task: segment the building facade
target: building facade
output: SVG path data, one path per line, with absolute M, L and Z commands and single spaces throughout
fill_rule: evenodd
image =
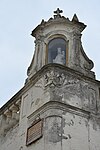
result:
M 54 13 L 54 16 L 47 21 L 42 20 L 40 24 L 32 31 L 32 36 L 35 37 L 35 51 L 30 65 L 27 71 L 28 78 L 26 79 L 24 87 L 9 100 L 4 106 L 0 108 L 0 150 L 66 150 L 100 150 L 100 81 L 95 80 L 95 73 L 91 70 L 93 67 L 93 62 L 89 59 L 84 51 L 81 40 L 82 32 L 86 26 L 84 23 L 80 22 L 75 13 L 71 21 L 67 18 L 61 15 L 62 11 L 58 8 Z

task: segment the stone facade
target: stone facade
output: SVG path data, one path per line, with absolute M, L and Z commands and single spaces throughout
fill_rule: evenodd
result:
M 91 70 L 93 67 L 93 63 L 86 55 L 83 49 L 81 42 L 81 33 L 86 26 L 78 20 L 77 16 L 75 14 L 71 22 L 68 18 L 66 18 L 60 15 L 61 12 L 58 8 L 55 12 L 54 18 L 50 18 L 46 23 L 43 19 L 41 24 L 34 29 L 31 36 L 35 36 L 36 40 L 35 52 L 31 63 L 28 69 L 28 77 L 23 88 L 10 99 L 0 110 L 0 150 L 53 150 L 66 150 L 66 148 L 69 150 L 100 150 L 100 82 L 95 79 L 95 75 Z M 48 63 L 48 45 L 50 41 L 58 36 L 65 39 L 69 44 L 66 50 L 66 65 L 62 65 L 58 63 Z

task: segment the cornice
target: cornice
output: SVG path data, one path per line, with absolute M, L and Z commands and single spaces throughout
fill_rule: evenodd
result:
M 73 16 L 73 18 L 70 22 L 69 18 L 67 18 L 63 16 L 55 17 L 55 15 L 53 19 L 52 16 L 48 21 L 44 21 L 44 19 L 42 19 L 41 23 L 34 29 L 33 30 L 31 34 L 33 37 L 36 37 L 36 33 L 37 35 L 38 31 L 41 31 L 45 28 L 51 25 L 57 24 L 61 24 L 59 25 L 64 24 L 68 26 L 68 24 L 71 28 L 71 26 L 76 27 L 78 27 L 80 30 L 81 33 L 86 27 L 86 25 L 84 23 L 80 22 L 78 21 L 80 20 L 75 20 Z
M 67 113 L 68 112 L 72 114 L 73 114 L 87 118 L 91 117 L 90 116 L 90 112 L 88 111 L 83 110 L 73 106 L 67 104 L 61 103 L 63 102 L 54 101 L 50 101 L 48 102 L 35 111 L 27 117 L 29 120 L 32 120 L 33 116 L 34 118 L 34 119 L 40 116 L 40 118 L 42 114 L 49 110 L 55 109 L 56 110 L 61 110 Z M 57 115 L 53 112 L 54 114 L 52 115 Z

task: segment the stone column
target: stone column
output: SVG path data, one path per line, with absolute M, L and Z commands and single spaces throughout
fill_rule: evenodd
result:
M 39 46 L 38 41 L 37 39 L 35 42 L 35 52 L 33 58 L 33 65 L 32 63 L 33 67 L 32 69 L 31 67 L 32 71 L 31 69 L 33 75 L 33 72 L 36 72 L 37 70 L 37 64 L 38 62 L 37 61 L 38 57 L 37 59 L 38 55 L 38 46 L 39 48 L 38 44 Z
M 74 31 L 73 34 L 72 39 L 73 37 L 73 49 L 72 47 L 73 53 L 73 60 L 74 66 L 72 66 L 78 68 L 76 69 L 80 68 L 80 55 L 81 41 L 81 33 L 77 32 L 79 31 Z

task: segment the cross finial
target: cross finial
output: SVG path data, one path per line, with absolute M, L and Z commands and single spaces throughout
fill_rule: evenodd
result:
M 58 16 L 62 16 L 59 14 L 64 12 L 58 8 L 57 9 L 57 10 L 53 12 Z

